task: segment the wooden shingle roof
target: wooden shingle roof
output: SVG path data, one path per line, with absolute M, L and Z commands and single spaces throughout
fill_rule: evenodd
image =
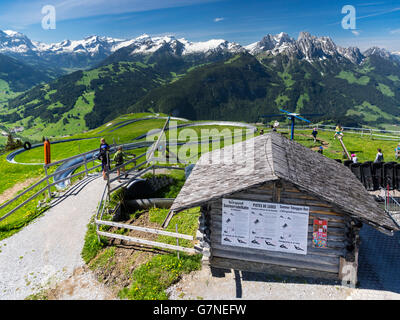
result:
M 344 212 L 384 232 L 400 230 L 390 217 L 378 204 L 349 169 L 341 164 L 280 135 L 272 132 L 203 155 L 197 163 L 171 208 L 175 212 L 198 206 L 212 200 L 272 181 L 283 179 L 316 196 L 321 199 L 333 204 Z

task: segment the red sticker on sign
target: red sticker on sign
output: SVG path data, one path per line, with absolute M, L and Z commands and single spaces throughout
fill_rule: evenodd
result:
M 327 248 L 327 221 L 325 220 L 319 220 L 315 219 L 314 221 L 313 230 L 313 247 L 320 248 Z

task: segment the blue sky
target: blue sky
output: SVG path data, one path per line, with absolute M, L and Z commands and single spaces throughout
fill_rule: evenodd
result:
M 392 51 L 400 51 L 400 1 L 360 0 L 248 0 L 0 0 L 0 30 L 10 29 L 22 32 L 35 41 L 56 42 L 66 39 L 79 39 L 94 34 L 122 38 L 133 38 L 145 33 L 154 36 L 167 34 L 185 38 L 191 41 L 202 41 L 214 38 L 230 40 L 245 45 L 258 41 L 268 33 L 274 34 L 285 32 L 296 39 L 300 31 L 307 31 L 318 36 L 329 36 L 338 44 L 344 46 L 357 46 L 364 50 L 372 46 L 384 47 Z M 41 10 L 44 5 L 53 5 L 56 9 L 56 30 L 43 30 L 41 26 L 42 15 Z M 356 30 L 343 30 L 341 22 L 344 16 L 341 9 L 345 5 L 353 5 L 356 10 Z

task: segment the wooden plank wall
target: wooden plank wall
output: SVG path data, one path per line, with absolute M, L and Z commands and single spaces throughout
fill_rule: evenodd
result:
M 349 253 L 345 247 L 353 242 L 351 228 L 351 218 L 329 204 L 299 190 L 293 184 L 282 181 L 272 182 L 256 188 L 233 194 L 224 198 L 249 200 L 287 204 L 309 206 L 310 210 L 307 255 L 300 255 L 246 248 L 221 245 L 222 219 L 222 199 L 209 203 L 206 215 L 208 215 L 210 234 L 211 257 L 210 264 L 218 267 L 232 267 L 236 264 L 240 270 L 247 269 L 247 271 L 258 271 L 266 264 L 271 266 L 271 270 L 281 270 L 283 274 L 295 274 L 299 276 L 309 276 L 313 274 L 330 279 L 339 279 L 340 257 L 346 257 Z M 313 219 L 323 219 L 328 221 L 328 248 L 314 248 L 312 245 Z

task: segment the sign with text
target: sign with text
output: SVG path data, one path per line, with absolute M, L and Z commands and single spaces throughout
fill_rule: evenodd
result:
M 221 243 L 225 245 L 254 248 L 257 249 L 307 255 L 307 241 L 309 214 L 309 207 L 272 203 L 232 199 L 223 199 L 222 216 L 222 236 Z

